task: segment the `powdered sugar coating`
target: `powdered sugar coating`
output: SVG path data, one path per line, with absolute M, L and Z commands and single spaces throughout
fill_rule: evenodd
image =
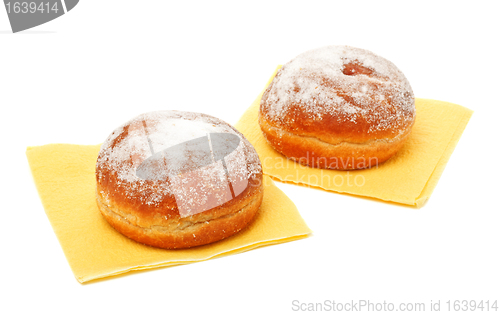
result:
M 283 66 L 265 92 L 261 100 L 261 113 L 265 115 L 266 119 L 288 131 L 293 132 L 298 128 L 302 129 L 298 120 L 307 121 L 314 124 L 320 124 L 324 119 L 339 125 L 348 123 L 351 129 L 359 125 L 359 132 L 371 133 L 384 132 L 388 130 L 403 130 L 407 127 L 412 125 L 415 117 L 414 95 L 409 83 L 401 71 L 391 62 L 366 50 L 347 46 L 328 46 L 306 52 L 298 56 Z M 370 74 L 346 75 L 343 69 L 349 64 L 360 65 L 370 70 Z
M 246 182 L 251 177 L 262 172 L 258 156 L 254 148 L 241 134 L 228 124 L 216 118 L 203 114 L 178 111 L 158 111 L 140 115 L 119 127 L 108 137 L 101 147 L 96 166 L 96 178 L 99 183 L 109 183 L 104 187 L 115 187 L 123 193 L 125 198 L 143 204 L 151 206 L 157 206 L 167 199 L 175 198 L 185 204 L 201 204 L 211 199 L 217 199 L 213 204 L 227 199 L 227 194 L 222 193 L 227 185 L 228 178 L 224 169 L 220 167 L 221 161 L 207 166 L 197 167 L 187 151 L 184 159 L 188 169 L 198 178 L 204 178 L 208 180 L 198 180 L 189 187 L 189 173 L 178 167 L 184 163 L 177 163 L 175 168 L 165 164 L 166 172 L 171 175 L 168 179 L 155 178 L 153 173 L 146 180 L 136 175 L 136 170 L 145 160 L 156 152 L 160 152 L 174 146 L 199 137 L 204 137 L 211 133 L 229 133 L 238 136 L 240 140 L 237 148 L 224 158 L 229 176 L 233 182 Z M 101 191 L 102 195 L 105 199 L 115 191 Z M 179 187 L 184 183 L 187 187 Z

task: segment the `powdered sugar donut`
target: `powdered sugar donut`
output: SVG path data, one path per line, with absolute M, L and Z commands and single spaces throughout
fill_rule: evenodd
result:
M 96 164 L 97 204 L 103 216 L 116 230 L 130 238 L 144 244 L 164 248 L 184 248 L 206 244 L 231 236 L 250 223 L 260 207 L 263 195 L 261 164 L 255 149 L 237 130 L 221 120 L 204 114 L 176 111 L 160 111 L 140 115 L 116 129 L 102 145 Z
M 401 148 L 408 137 L 415 120 L 415 102 L 412 88 L 402 72 L 391 62 L 367 50 L 345 46 L 328 46 L 306 52 L 296 57 L 282 67 L 264 93 L 260 104 L 259 123 L 266 139 L 279 152 L 291 159 L 313 167 L 348 170 L 371 167 L 387 160 Z

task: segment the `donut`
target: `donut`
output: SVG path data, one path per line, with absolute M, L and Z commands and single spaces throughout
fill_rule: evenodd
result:
M 255 150 L 245 137 L 230 125 L 219 119 L 205 114 L 179 111 L 157 111 L 140 115 L 114 130 L 102 145 L 96 163 L 96 201 L 100 212 L 106 221 L 120 233 L 137 242 L 156 247 L 170 249 L 188 248 L 218 241 L 233 235 L 251 223 L 257 214 L 263 198 L 262 170 L 259 158 Z
M 376 166 L 386 161 L 399 151 L 409 136 L 415 120 L 415 99 L 411 86 L 402 72 L 391 62 L 367 50 L 346 46 L 329 46 L 305 52 L 283 65 L 262 95 L 260 104 L 258 121 L 265 138 L 274 149 L 288 158 L 311 167 L 344 170 L 362 169 Z

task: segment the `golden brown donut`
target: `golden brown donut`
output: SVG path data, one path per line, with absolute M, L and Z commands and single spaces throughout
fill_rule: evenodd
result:
M 260 105 L 259 116 L 259 123 L 265 137 L 274 149 L 291 159 L 312 167 L 347 170 L 373 167 L 387 160 L 401 148 L 408 137 L 415 120 L 415 102 L 412 88 L 403 74 L 393 63 L 367 50 L 346 46 L 328 46 L 306 52 L 296 57 L 281 68 L 263 94 Z
M 233 235 L 249 224 L 257 213 L 263 198 L 262 173 L 260 161 L 254 148 L 236 129 L 221 120 L 204 114 L 176 111 L 159 111 L 140 115 L 116 129 L 101 146 L 96 165 L 96 194 L 98 207 L 103 216 L 117 231 L 140 243 L 162 248 L 186 248 L 211 243 Z

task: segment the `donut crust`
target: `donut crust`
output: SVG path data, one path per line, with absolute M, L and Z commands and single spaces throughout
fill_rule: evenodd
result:
M 319 168 L 345 170 L 363 169 L 376 166 L 388 160 L 402 147 L 409 136 L 415 120 L 415 103 L 412 89 L 404 75 L 394 64 L 366 50 L 345 46 L 328 46 L 299 55 L 281 68 L 263 94 L 260 105 L 258 121 L 265 138 L 274 149 L 288 158 L 305 165 Z
M 96 164 L 96 200 L 99 210 L 108 223 L 119 232 L 131 239 L 143 244 L 166 249 L 181 249 L 213 243 L 235 234 L 250 224 L 258 213 L 264 194 L 262 172 L 259 158 L 253 147 L 236 129 L 219 119 L 203 114 L 172 111 L 166 111 L 139 116 L 115 130 L 102 146 Z M 143 126 L 151 126 L 150 132 L 157 132 L 154 122 L 168 119 L 180 126 L 178 119 L 201 122 L 209 128 L 215 128 L 219 131 L 231 133 L 240 137 L 239 147 L 228 156 L 226 173 L 210 173 L 220 167 L 220 161 L 204 167 L 209 173 L 195 171 L 171 176 L 187 176 L 192 183 L 203 183 L 203 194 L 197 191 L 191 194 L 188 185 L 182 196 L 206 205 L 206 196 L 222 196 L 225 190 L 227 197 L 227 186 L 232 188 L 228 198 L 217 197 L 219 202 L 205 210 L 191 215 L 182 215 L 178 206 L 179 196 L 172 188 L 176 183 L 173 177 L 147 179 L 139 178 L 135 171 L 145 158 L 152 155 L 148 151 L 151 145 L 144 136 L 136 133 Z M 183 163 L 187 165 L 194 163 L 192 152 L 185 152 Z M 141 145 L 134 148 L 129 147 L 134 140 Z M 207 174 L 225 175 L 207 178 Z M 185 133 L 181 127 L 180 133 Z
M 288 132 L 271 125 L 266 119 L 259 115 L 259 122 L 265 138 L 274 149 L 292 160 L 311 167 L 327 169 L 349 170 L 369 168 L 377 165 L 386 161 L 394 155 L 404 144 L 410 133 L 410 129 L 405 133 L 397 137 L 390 139 L 377 139 L 369 140 L 363 143 L 359 143 L 343 141 L 334 143 L 333 144 L 311 135 L 303 136 Z
M 223 239 L 235 234 L 251 223 L 257 214 L 263 198 L 263 187 L 257 180 L 254 185 L 249 187 L 248 191 L 222 206 L 183 219 L 178 215 L 172 215 L 167 219 L 159 213 L 166 212 L 175 212 L 176 204 L 166 204 L 153 210 L 157 215 L 145 215 L 149 210 L 143 208 L 141 212 L 129 205 L 120 206 L 120 202 L 107 202 L 100 191 L 103 187 L 98 186 L 96 192 L 98 209 L 112 227 L 122 234 L 140 243 L 160 248 L 173 249 L 187 248 L 212 243 Z

